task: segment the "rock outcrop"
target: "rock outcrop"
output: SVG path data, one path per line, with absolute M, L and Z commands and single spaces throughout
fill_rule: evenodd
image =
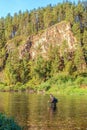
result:
M 75 50 L 76 40 L 76 39 L 73 34 L 71 30 L 71 28 L 70 24 L 64 21 L 65 22 L 62 22 L 52 26 L 44 31 L 43 33 L 39 33 L 39 34 L 34 36 L 30 36 L 25 43 L 26 44 L 24 44 L 20 46 L 19 47 L 19 54 L 20 58 L 23 58 L 26 52 L 27 53 L 28 53 L 30 57 L 34 59 L 39 52 L 43 57 L 44 57 L 48 56 L 47 55 L 48 50 L 51 44 L 54 48 L 55 45 L 60 46 L 62 45 L 64 41 L 66 41 L 68 48 L 69 51 L 71 51 Z

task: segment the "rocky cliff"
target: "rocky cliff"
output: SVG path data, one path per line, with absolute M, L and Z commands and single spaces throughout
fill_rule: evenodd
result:
M 47 53 L 51 44 L 52 48 L 53 47 L 56 45 L 60 47 L 63 43 L 65 41 L 66 41 L 68 48 L 69 51 L 71 51 L 75 50 L 76 40 L 76 39 L 73 34 L 71 30 L 71 28 L 70 24 L 64 21 L 64 22 L 59 23 L 49 28 L 42 32 L 38 34 L 33 36 L 29 36 L 25 42 L 25 44 L 19 46 L 19 57 L 22 58 L 24 58 L 22 57 L 26 54 L 24 53 L 28 53 L 30 56 L 30 57 L 34 59 L 39 52 L 42 56 L 46 57 L 47 55 Z
M 70 24 L 64 21 L 62 22 L 52 26 L 49 28 L 48 28 L 42 32 L 40 32 L 36 35 L 31 36 L 27 37 L 21 36 L 16 37 L 7 42 L 6 46 L 5 49 L 6 47 L 6 52 L 7 52 L 5 57 L 6 57 L 5 59 L 7 60 L 10 54 L 11 60 L 14 59 L 14 55 L 16 55 L 19 59 L 23 59 L 26 55 L 27 54 L 29 58 L 33 58 L 32 59 L 36 58 L 38 54 L 43 56 L 43 57 L 47 58 L 49 49 L 50 49 L 50 45 L 52 50 L 52 47 L 54 47 L 58 46 L 60 49 L 61 47 L 64 43 L 64 41 L 65 41 L 67 45 L 67 49 L 65 46 L 64 51 L 66 51 L 73 52 L 76 48 L 76 39 L 73 34 L 71 30 L 71 28 Z M 2 80 L 4 76 L 3 75 L 3 70 L 5 69 L 6 61 L 2 62 L 0 73 L 0 79 Z M 60 55 L 62 55 L 61 48 L 60 50 Z

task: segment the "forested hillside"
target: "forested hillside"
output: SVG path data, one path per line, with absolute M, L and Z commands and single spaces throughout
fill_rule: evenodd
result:
M 58 85 L 64 87 L 64 85 L 67 81 L 68 85 L 69 86 L 74 85 L 81 86 L 79 87 L 87 86 L 87 53 L 87 2 L 86 1 L 82 2 L 78 2 L 78 4 L 73 3 L 69 2 L 64 2 L 60 4 L 58 4 L 54 6 L 48 5 L 47 7 L 35 9 L 30 11 L 27 10 L 24 12 L 19 11 L 19 13 L 15 13 L 13 17 L 9 14 L 4 18 L 0 18 L 0 83 L 1 85 L 0 90 L 4 89 L 3 88 L 7 90 L 12 89 L 20 89 L 33 88 L 43 90 L 49 90 L 51 86 L 52 88 L 54 85 L 55 89 Z M 6 88 L 3 87 L 6 86 Z M 64 84 L 61 83 L 63 82 Z

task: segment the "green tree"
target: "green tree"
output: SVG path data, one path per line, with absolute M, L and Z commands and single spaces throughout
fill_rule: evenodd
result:
M 87 30 L 85 30 L 83 34 L 83 45 L 84 55 L 86 63 L 87 65 Z
M 13 18 L 12 19 L 12 23 L 13 29 L 12 34 L 13 38 L 16 34 L 17 36 L 17 32 L 19 25 L 18 17 L 17 13 L 15 13 Z
M 30 80 L 30 74 L 29 76 L 30 70 L 30 66 L 28 60 L 25 58 L 23 58 L 20 62 L 19 68 L 20 82 L 24 84 L 24 83 L 28 82 L 29 78 Z
M 74 23 L 72 29 L 73 32 L 76 37 L 78 42 L 81 42 L 82 35 L 80 29 L 80 24 L 78 23 Z
M 75 52 L 75 53 L 74 57 L 75 55 L 74 59 L 74 63 L 77 69 L 78 73 L 81 73 L 85 71 L 86 67 L 84 56 L 83 50 L 80 44 L 78 42 L 77 44 L 77 48 Z
M 11 39 L 12 37 L 13 28 L 12 23 L 12 15 L 11 17 L 10 13 L 6 16 L 5 21 L 5 36 L 7 40 Z
M 58 14 L 58 22 L 60 22 L 65 19 L 65 12 L 63 8 L 63 4 L 59 4 L 58 7 L 58 11 L 59 9 Z
M 42 8 L 37 10 L 38 14 L 38 31 L 41 30 L 45 29 L 44 28 L 44 9 Z
M 40 55 L 38 58 L 37 56 L 36 64 L 34 69 L 36 73 L 39 77 L 40 78 L 43 80 L 45 80 L 46 76 L 46 64 L 44 60 Z
M 50 5 L 46 7 L 44 14 L 44 24 L 45 28 L 50 27 L 52 24 L 53 26 L 53 10 L 51 6 L 52 5 Z
M 59 72 L 60 60 L 59 47 L 60 46 L 50 44 L 50 46 L 48 50 L 48 59 L 50 67 L 51 72 L 50 70 L 50 76 L 52 76 Z
M 65 14 L 66 16 L 65 20 L 69 21 L 72 26 L 74 22 L 74 8 L 76 8 L 72 5 L 68 6 L 70 7 L 67 7 Z
M 0 49 L 3 48 L 6 42 L 5 34 L 5 30 L 4 19 L 2 17 L 0 20 Z
M 5 72 L 6 82 L 9 84 L 17 84 L 15 83 L 20 82 L 20 68 L 19 70 L 20 67 L 18 55 L 18 51 L 16 50 L 12 50 L 9 54 L 8 58 L 6 62 Z
M 6 52 L 5 45 L 6 43 L 5 32 L 4 22 L 4 18 L 1 18 L 0 21 L 0 71 L 2 71 L 4 69 L 6 56 Z
M 37 10 L 32 10 L 30 14 L 31 20 L 32 33 L 37 33 L 38 31 L 38 14 Z

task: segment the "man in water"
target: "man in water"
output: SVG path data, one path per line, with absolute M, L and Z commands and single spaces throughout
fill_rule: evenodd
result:
M 56 104 L 58 101 L 51 93 L 50 96 L 50 101 L 49 101 L 52 109 L 55 110 L 56 110 Z

